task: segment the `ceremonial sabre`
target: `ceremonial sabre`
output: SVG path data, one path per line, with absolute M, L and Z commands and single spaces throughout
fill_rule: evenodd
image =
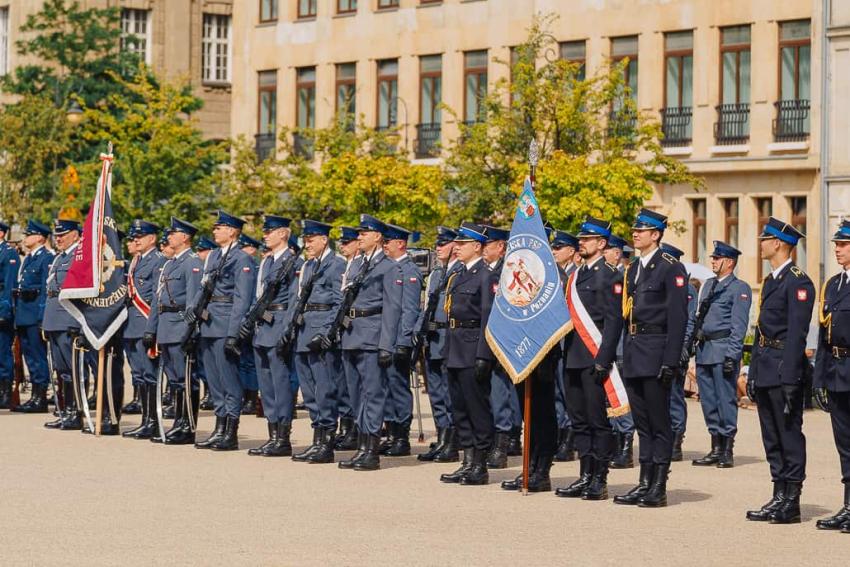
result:
M 531 435 L 531 415 L 532 377 L 529 375 L 525 381 L 524 404 L 524 415 L 525 421 L 523 435 L 523 458 L 522 481 L 522 489 L 523 495 L 527 496 L 528 492 L 530 455 L 531 449 L 530 445 Z M 539 148 L 536 139 L 532 139 L 529 146 L 528 157 L 530 172 L 529 179 L 533 191 L 535 188 L 535 183 L 536 179 L 535 174 L 539 158 Z
M 80 406 L 83 410 L 87 425 L 92 433 L 95 433 L 95 426 L 91 416 L 88 401 L 85 383 L 84 378 L 83 380 L 85 362 L 83 353 L 85 352 L 81 347 L 77 356 L 78 364 L 78 375 L 79 395 L 81 399 Z
M 62 416 L 58 394 L 58 386 L 52 352 L 52 346 L 42 330 L 42 335 L 45 341 L 48 368 L 51 385 L 53 389 L 53 395 L 55 408 L 59 415 L 60 419 Z
M 80 385 L 79 387 L 80 380 L 78 364 L 79 355 L 75 344 L 76 338 L 72 342 L 71 360 L 72 388 L 73 394 L 77 405 L 78 411 L 81 411 L 80 390 Z
M 159 432 L 164 445 L 166 442 L 163 421 L 163 415 L 162 392 L 164 372 L 164 363 L 163 356 L 160 356 L 157 372 L 156 383 L 156 410 Z
M 418 373 L 414 364 L 413 373 L 412 371 L 413 377 L 414 399 L 417 418 L 418 436 L 418 442 L 422 444 L 425 440 L 422 421 L 422 414 L 420 396 L 420 373 L 424 374 L 425 371 L 424 360 L 420 362 L 420 368 Z
M 196 424 L 195 417 L 193 411 L 191 382 L 192 362 L 192 355 L 187 353 L 185 364 L 185 374 L 184 395 L 186 406 L 186 415 L 188 418 L 191 432 L 195 432 Z
M 110 415 L 110 425 L 117 425 L 116 412 L 114 401 L 112 367 L 114 354 L 114 348 L 110 347 L 106 360 L 107 393 Z
M 96 410 L 97 420 L 95 424 L 95 435 L 99 437 L 101 434 L 102 426 L 103 396 L 103 384 L 105 357 L 104 347 L 103 348 L 98 349 L 98 362 L 96 388 Z

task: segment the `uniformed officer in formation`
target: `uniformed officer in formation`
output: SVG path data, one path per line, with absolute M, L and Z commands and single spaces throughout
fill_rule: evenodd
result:
M 358 432 L 355 422 L 357 405 L 352 399 L 359 397 L 359 393 L 350 392 L 343 363 L 341 350 L 337 347 L 330 350 L 332 361 L 332 371 L 337 387 L 337 396 L 339 423 L 338 433 L 335 442 L 335 450 L 352 450 L 358 448 Z M 343 226 L 340 229 L 340 236 L 337 242 L 338 254 L 344 261 L 340 285 L 343 290 L 350 279 L 348 272 L 353 261 L 359 254 L 358 233 L 355 227 Z
M 241 411 L 241 415 L 256 415 L 258 410 L 258 398 L 259 388 L 258 373 L 252 348 L 242 348 L 239 363 L 239 377 L 243 390 L 243 401 Z M 263 243 L 243 233 L 239 237 L 238 244 L 242 251 L 250 257 L 252 267 L 255 273 L 254 278 L 256 282 L 259 278 L 259 264 L 257 260 L 257 254 Z
M 131 223 L 129 236 L 134 242 L 135 254 L 130 263 L 127 274 L 128 285 L 127 294 L 128 299 L 127 320 L 123 330 L 124 348 L 134 383 L 138 384 L 142 414 L 142 418 L 138 427 L 122 433 L 123 437 L 137 439 L 151 439 L 156 432 L 158 425 L 156 407 L 157 387 L 155 346 L 150 349 L 145 346 L 144 336 L 151 311 L 151 305 L 161 273 L 162 267 L 166 259 L 159 251 L 157 245 L 160 227 L 153 223 L 138 219 Z
M 212 410 L 213 406 L 210 396 L 210 392 L 205 373 L 202 358 L 196 354 L 193 358 L 193 369 L 198 379 L 204 386 L 204 396 L 200 401 L 199 409 L 206 410 Z M 218 248 L 217 244 L 207 236 L 200 236 L 195 247 L 195 251 L 203 266 L 206 266 L 206 260 L 209 255 L 214 249 Z M 195 295 L 191 293 L 191 298 Z
M 292 296 L 290 309 L 296 334 L 294 347 L 295 361 L 305 405 L 308 410 L 313 430 L 313 442 L 303 453 L 293 456 L 293 460 L 314 463 L 331 463 L 335 462 L 336 436 L 340 408 L 338 401 L 340 384 L 335 373 L 339 371 L 338 363 L 340 359 L 338 345 L 330 344 L 323 340 L 328 334 L 341 301 L 341 283 L 346 261 L 332 252 L 330 244 L 331 225 L 312 220 L 303 220 L 302 233 L 307 260 L 302 268 L 296 291 Z M 299 313 L 295 312 L 296 298 L 298 304 L 304 304 Z
M 835 258 L 841 269 L 838 274 L 826 281 L 821 292 L 819 311 L 820 326 L 814 380 L 814 387 L 826 392 L 835 443 L 839 457 L 842 481 L 844 489 L 842 509 L 832 517 L 820 520 L 816 524 L 817 528 L 827 530 L 840 530 L 844 533 L 850 533 L 850 220 L 843 220 L 832 239 L 835 247 Z
M 416 326 L 423 331 L 416 339 L 426 344 L 427 390 L 437 433 L 437 441 L 424 453 L 417 456 L 420 461 L 447 462 L 459 461 L 457 430 L 453 421 L 447 371 L 443 352 L 447 334 L 448 318 L 445 311 L 446 289 L 449 278 L 463 266 L 454 255 L 456 231 L 440 225 L 437 229 L 435 252 L 437 262 L 426 282 L 426 301 Z M 424 322 L 426 315 L 429 320 Z
M 670 391 L 679 368 L 687 322 L 687 274 L 683 266 L 673 257 L 660 251 L 660 242 L 667 225 L 667 217 L 649 209 L 641 209 L 632 227 L 634 246 L 640 253 L 640 258 L 629 267 L 624 283 L 623 313 L 626 327 L 623 351 L 623 373 L 628 396 L 640 442 L 640 469 L 639 484 L 626 494 L 615 497 L 614 503 L 646 507 L 661 507 L 667 504 L 666 488 L 673 448 L 673 438 L 670 416 Z
M 705 281 L 700 291 L 698 312 L 705 311 L 704 321 L 696 337 L 696 372 L 703 416 L 711 438 L 711 451 L 703 457 L 692 461 L 693 466 L 715 466 L 719 468 L 730 468 L 734 466 L 733 446 L 737 428 L 738 407 L 737 402 L 737 379 L 743 354 L 743 342 L 748 329 L 749 314 L 752 301 L 752 292 L 749 285 L 736 277 L 734 273 L 741 251 L 721 241 L 715 241 L 711 259 L 711 267 L 716 276 Z
M 387 440 L 380 451 L 383 456 L 400 457 L 410 455 L 411 449 L 409 438 L 410 429 L 413 417 L 413 396 L 410 385 L 410 379 L 413 338 L 420 313 L 422 286 L 421 272 L 407 252 L 408 240 L 418 240 L 418 234 L 414 236 L 411 231 L 395 225 L 388 224 L 385 232 L 384 253 L 397 264 L 399 275 L 395 285 L 401 285 L 401 313 L 397 330 L 392 364 L 388 369 L 388 393 L 385 408 L 385 424 L 388 435 Z
M 805 352 L 807 334 L 815 300 L 814 286 L 808 276 L 793 263 L 792 252 L 804 235 L 792 226 L 771 216 L 760 235 L 761 257 L 769 262 L 772 271 L 764 280 L 759 301 L 759 310 L 748 377 L 748 391 L 757 404 L 763 443 L 774 487 L 772 498 L 758 510 L 748 511 L 746 517 L 752 521 L 768 521 L 775 524 L 800 523 L 800 492 L 806 475 L 806 453 L 805 438 L 802 431 L 804 396 L 804 365 L 808 364 Z
M 455 256 L 463 266 L 449 277 L 445 307 L 449 325 L 444 352 L 444 361 L 448 372 L 453 418 L 464 453 L 463 463 L 455 472 L 441 475 L 442 482 L 466 485 L 480 485 L 489 483 L 487 457 L 493 442 L 494 432 L 490 400 L 491 379 L 494 357 L 484 334 L 498 283 L 498 276 L 488 268 L 482 257 L 482 248 L 488 240 L 482 225 L 464 222 L 457 231 Z
M 219 247 L 211 252 L 206 261 L 202 282 L 207 278 L 215 277 L 212 295 L 200 324 L 199 354 L 202 359 L 212 399 L 216 421 L 214 430 L 206 440 L 196 443 L 195 448 L 221 451 L 238 449 L 238 427 L 241 413 L 243 392 L 238 373 L 239 358 L 241 353 L 238 342 L 239 328 L 252 302 L 255 288 L 255 272 L 249 256 L 238 247 L 237 240 L 246 221 L 220 210 L 213 229 L 213 238 Z M 200 288 L 189 304 L 187 323 L 192 324 L 194 317 L 194 307 L 201 297 Z
M 338 463 L 339 468 L 361 470 L 376 470 L 380 468 L 380 456 L 381 430 L 385 415 L 388 383 L 388 368 L 392 367 L 402 308 L 402 280 L 398 264 L 386 256 L 383 250 L 387 225 L 371 215 L 362 214 L 358 228 L 358 239 L 361 256 L 351 264 L 348 274 L 354 274 L 349 286 L 359 279 L 361 284 L 352 306 L 345 315 L 341 344 L 349 392 L 353 400 L 357 391 L 356 412 L 360 441 L 358 449 L 352 458 Z
M 81 411 L 76 402 L 77 393 L 73 392 L 72 373 L 72 362 L 73 336 L 79 334 L 80 325 L 59 302 L 59 292 L 73 260 L 74 254 L 79 242 L 81 231 L 79 223 L 73 220 L 56 219 L 54 223 L 53 237 L 57 253 L 50 267 L 47 282 L 47 298 L 42 323 L 52 364 L 51 371 L 55 374 L 57 387 L 61 389 L 64 406 L 64 412 L 57 408 L 60 413 L 56 420 L 46 423 L 45 427 L 52 429 L 71 430 L 82 430 Z
M 605 261 L 603 254 L 611 234 L 611 223 L 588 216 L 578 233 L 579 249 L 583 264 L 571 277 L 578 295 L 602 338 L 594 355 L 576 331 L 569 334 L 565 342 L 565 366 L 564 377 L 567 407 L 570 415 L 580 462 L 579 478 L 569 486 L 556 491 L 557 496 L 595 500 L 604 500 L 608 498 L 607 481 L 608 471 L 613 449 L 613 435 L 608 419 L 604 383 L 616 362 L 616 351 L 623 328 L 622 310 L 623 276 L 616 268 Z
M 688 411 L 684 387 L 691 356 L 690 352 L 683 352 L 680 362 L 679 370 L 671 388 L 670 410 L 671 418 L 671 426 L 673 434 L 673 450 L 671 461 L 678 462 L 683 460 L 682 446 L 686 431 Z M 697 300 L 697 292 L 693 285 L 688 280 L 687 289 L 687 321 L 684 344 L 688 345 L 694 329 Z M 661 251 L 680 261 L 684 254 L 682 250 L 667 243 L 661 243 Z
M 558 447 L 554 459 L 559 462 L 570 462 L 576 459 L 576 448 L 571 419 L 567 410 L 567 406 L 564 377 L 564 368 L 561 364 L 558 369 L 559 376 L 555 379 L 556 395 L 555 401 L 556 415 L 559 430 L 558 439 Z M 562 279 L 566 282 L 571 275 L 578 267 L 574 260 L 579 247 L 579 240 L 572 234 L 562 230 L 554 230 L 551 244 L 553 255 L 558 266 Z M 566 354 L 566 350 L 562 351 Z
M 13 360 L 12 347 L 14 339 L 14 306 L 13 291 L 16 287 L 20 258 L 18 252 L 6 239 L 10 226 L 0 220 L 0 409 L 8 409 L 10 405 L 13 377 Z
M 15 316 L 14 320 L 32 386 L 32 394 L 29 401 L 12 410 L 24 413 L 47 413 L 47 391 L 49 379 L 46 357 L 46 345 L 41 334 L 41 324 L 47 297 L 46 284 L 50 265 L 55 255 L 44 246 L 52 231 L 49 227 L 35 220 L 29 220 L 24 233 L 23 247 L 28 251 L 22 263 L 17 282 L 17 286 L 13 293 L 15 297 Z
M 170 384 L 174 402 L 174 421 L 171 427 L 165 434 L 166 443 L 175 445 L 192 444 L 195 440 L 195 433 L 190 420 L 190 413 L 196 424 L 199 407 L 199 383 L 190 376 L 188 397 L 186 390 L 186 357 L 181 342 L 186 333 L 187 327 L 184 316 L 189 298 L 193 296 L 200 285 L 203 263 L 191 249 L 192 240 L 198 229 L 189 222 L 172 217 L 167 237 L 171 258 L 164 263 L 157 282 L 143 339 L 146 350 L 158 349 L 163 370 Z M 162 443 L 158 428 L 151 440 Z M 191 405 L 187 404 L 187 396 L 191 401 Z

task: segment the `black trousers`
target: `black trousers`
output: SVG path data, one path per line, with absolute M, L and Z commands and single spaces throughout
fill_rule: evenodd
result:
M 565 368 L 564 372 L 567 410 L 572 422 L 576 448 L 580 457 L 590 455 L 597 459 L 607 462 L 611 460 L 613 448 L 613 433 L 607 416 L 606 397 L 603 385 L 596 382 L 592 373 L 593 367 L 586 368 Z
M 535 458 L 552 458 L 557 450 L 557 442 L 558 428 L 555 404 L 555 382 L 557 375 L 555 364 L 561 359 L 559 353 L 554 360 L 550 354 L 525 380 L 531 380 L 531 415 L 530 426 L 525 417 L 525 395 L 526 385 L 524 381 L 516 385 L 521 410 L 526 427 L 530 427 L 530 457 Z
M 800 482 L 805 481 L 806 457 L 806 441 L 802 431 L 803 417 L 803 387 L 798 388 L 798 392 L 792 401 L 789 415 L 785 415 L 786 405 L 782 387 L 756 388 L 756 399 L 763 443 L 773 482 L 781 481 Z
M 465 449 L 473 448 L 483 451 L 489 451 L 492 444 L 494 433 L 490 401 L 490 376 L 481 381 L 476 379 L 474 368 L 448 368 L 449 386 L 454 424 L 457 430 L 461 447 Z
M 843 483 L 850 484 L 850 392 L 833 392 L 828 392 L 831 418 L 833 433 L 837 451 L 838 451 Z
M 627 378 L 625 383 L 635 425 L 639 438 L 639 463 L 644 464 L 665 464 L 671 462 L 673 445 L 673 436 L 670 417 L 670 387 L 664 387 L 656 376 L 647 377 Z

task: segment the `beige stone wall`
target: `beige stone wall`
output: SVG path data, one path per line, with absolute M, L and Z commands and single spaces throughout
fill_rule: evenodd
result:
M 189 80 L 195 89 L 195 93 L 204 100 L 204 107 L 193 116 L 206 137 L 214 139 L 224 139 L 230 136 L 230 85 L 204 85 L 201 80 L 202 57 L 201 52 L 203 13 L 230 15 L 234 0 L 82 0 L 81 5 L 88 7 L 120 6 L 128 8 L 151 10 L 151 64 L 156 71 L 171 79 Z M 10 17 L 11 45 L 19 38 L 18 28 L 26 21 L 26 16 L 39 10 L 44 0 L 0 0 L 0 6 L 10 5 Z M 9 55 L 11 68 L 24 63 L 12 47 Z M 0 95 L 0 104 L 11 99 Z

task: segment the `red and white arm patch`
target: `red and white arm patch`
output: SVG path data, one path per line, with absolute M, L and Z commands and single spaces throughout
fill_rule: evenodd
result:
M 414 277 L 410 277 L 409 279 L 409 283 L 417 283 L 418 279 Z
M 244 267 L 243 268 L 243 272 L 248 273 L 251 271 L 251 267 L 250 266 L 246 266 Z
M 614 294 L 618 295 L 622 295 L 623 291 L 623 284 L 621 283 L 615 283 L 613 287 L 613 290 Z
M 498 292 L 499 286 L 498 282 L 494 282 L 492 285 L 492 293 L 496 294 Z
M 675 279 L 675 285 L 680 288 L 685 286 L 685 277 L 683 276 L 676 276 Z
M 797 299 L 802 302 L 807 301 L 808 297 L 808 294 L 806 289 L 797 289 Z
M 395 279 L 395 284 L 400 285 L 402 285 L 404 280 L 398 279 L 396 281 Z
M 200 268 L 199 268 L 195 267 L 197 268 L 192 268 L 192 272 L 194 273 L 198 273 L 200 272 Z

